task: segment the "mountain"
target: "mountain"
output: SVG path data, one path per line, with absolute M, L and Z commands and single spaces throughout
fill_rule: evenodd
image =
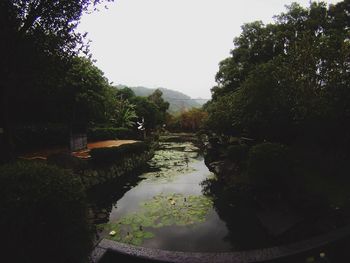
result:
M 198 108 L 202 106 L 206 101 L 199 98 L 195 99 L 193 99 L 189 96 L 185 94 L 178 91 L 176 91 L 164 88 L 159 88 L 163 93 L 163 97 L 165 101 L 169 102 L 170 106 L 168 111 L 171 113 L 174 113 L 182 111 L 188 110 L 194 107 Z M 140 86 L 136 87 L 128 87 L 128 88 L 132 89 L 137 96 L 148 96 L 153 93 L 156 89 L 147 88 L 145 87 Z M 121 85 L 118 85 L 117 88 L 123 88 L 128 86 Z
M 210 100 L 208 99 L 204 99 L 200 97 L 194 99 L 198 104 L 203 105 Z

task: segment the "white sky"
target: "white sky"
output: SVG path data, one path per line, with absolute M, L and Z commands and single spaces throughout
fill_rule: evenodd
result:
M 130 86 L 143 86 L 152 88 L 161 87 L 180 91 L 192 97 L 210 98 L 210 90 L 215 84 L 215 75 L 218 70 L 218 62 L 229 56 L 229 52 L 233 47 L 233 38 L 240 35 L 241 27 L 244 23 L 261 20 L 265 23 L 273 21 L 272 17 L 285 11 L 284 5 L 291 4 L 291 0 L 168 0 L 114 0 L 115 2 L 108 5 L 109 9 L 84 15 L 79 30 L 83 32 L 88 32 L 88 39 L 92 40 L 91 51 L 98 67 L 103 71 L 108 79 L 115 84 L 122 84 Z M 309 6 L 309 0 L 296 1 L 304 6 Z M 327 3 L 335 3 L 341 1 L 333 0 L 328 0 Z

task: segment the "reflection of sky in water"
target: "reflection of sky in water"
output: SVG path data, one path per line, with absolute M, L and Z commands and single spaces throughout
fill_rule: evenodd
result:
M 156 229 L 152 229 L 152 232 L 155 233 L 155 238 L 145 240 L 142 246 L 156 248 L 160 248 L 168 250 L 185 251 L 190 251 L 194 252 L 196 251 L 209 252 L 228 251 L 232 250 L 232 246 L 229 242 L 225 242 L 224 239 L 228 231 L 224 222 L 222 222 L 214 210 L 211 210 L 207 216 L 206 222 L 187 226 L 173 226 Z
M 225 251 L 230 250 L 231 246 L 229 242 L 225 242 L 224 239 L 228 232 L 225 223 L 221 221 L 214 209 L 210 209 L 206 222 L 187 226 L 169 226 L 150 230 L 155 233 L 155 237 L 144 241 L 143 246 L 172 250 L 185 251 Z M 140 207 L 140 203 L 151 199 L 158 194 L 178 193 L 186 195 L 202 195 L 202 187 L 200 183 L 212 175 L 205 165 L 203 159 L 199 158 L 193 162 L 189 162 L 189 166 L 195 169 L 196 171 L 177 175 L 172 182 L 142 181 L 136 186 L 128 191 L 115 205 L 110 215 L 110 221 L 114 222 L 124 215 L 137 211 Z

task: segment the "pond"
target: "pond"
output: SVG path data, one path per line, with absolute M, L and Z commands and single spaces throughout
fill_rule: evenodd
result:
M 227 206 L 232 205 L 222 200 L 218 200 L 212 196 L 208 190 L 211 183 L 216 181 L 214 176 L 207 168 L 200 150 L 191 142 L 161 142 L 159 148 L 155 153 L 153 159 L 149 161 L 147 170 L 139 174 L 134 181 L 123 182 L 123 187 L 109 185 L 98 189 L 94 194 L 100 201 L 96 202 L 95 213 L 99 219 L 99 237 L 139 246 L 179 251 L 206 252 L 219 252 L 266 246 L 271 244 L 260 225 L 250 217 L 248 210 L 240 209 L 236 214 L 228 213 L 223 212 Z

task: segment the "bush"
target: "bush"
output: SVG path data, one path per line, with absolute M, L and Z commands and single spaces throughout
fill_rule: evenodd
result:
M 241 145 L 232 145 L 228 147 L 227 152 L 227 157 L 231 160 L 238 163 L 239 164 L 245 162 L 248 156 L 249 147 L 247 145 L 243 145 L 243 144 Z
M 95 148 L 90 151 L 90 154 L 94 163 L 104 163 L 119 162 L 123 160 L 125 158 L 133 154 L 137 154 L 142 153 L 149 150 L 149 144 L 144 142 L 135 142 L 137 143 L 124 144 L 120 146 L 116 147 Z
M 80 173 L 79 172 L 88 168 L 88 164 L 87 161 L 80 158 L 74 156 L 69 153 L 55 153 L 50 155 L 47 158 L 47 163 L 50 164 L 55 165 L 61 168 L 74 170 L 73 171 L 78 173 Z
M 47 125 L 30 125 L 18 127 L 14 128 L 14 142 L 18 151 L 27 150 L 40 147 L 44 147 L 57 146 L 68 145 L 69 141 L 69 130 L 67 126 L 56 124 L 49 124 Z
M 283 145 L 276 143 L 263 143 L 252 147 L 249 152 L 248 157 L 248 170 L 247 168 L 248 175 L 252 181 L 252 182 L 262 186 L 284 186 L 287 184 L 288 178 L 291 174 L 291 162 L 289 156 L 287 147 Z
M 57 167 L 37 162 L 19 162 L 6 165 L 0 167 L 0 191 L 2 195 L 0 202 L 0 226 L 3 252 L 1 256 L 4 262 L 19 262 L 23 263 L 30 262 L 73 263 L 86 261 L 91 248 L 91 233 L 87 222 L 85 197 L 81 182 L 68 170 L 63 170 Z
M 88 130 L 88 134 L 87 134 L 89 142 L 90 141 L 108 140 L 121 139 L 129 139 L 137 137 L 137 134 L 133 131 L 129 129 L 125 128 L 114 128 L 108 127 L 110 128 L 92 128 Z

